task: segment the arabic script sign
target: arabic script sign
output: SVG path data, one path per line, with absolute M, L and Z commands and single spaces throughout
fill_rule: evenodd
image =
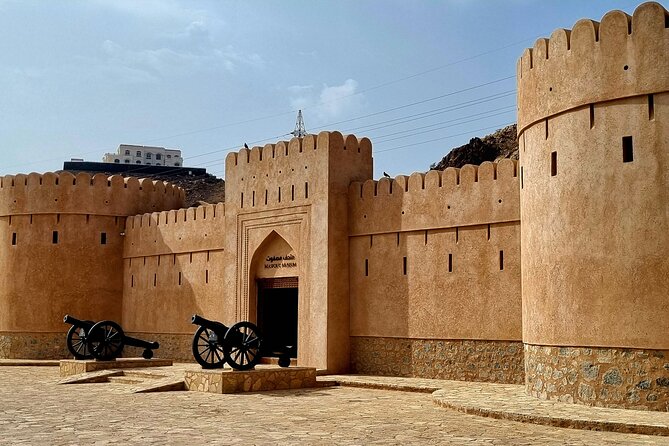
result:
M 264 267 L 266 269 L 293 268 L 297 267 L 297 263 L 295 260 L 295 255 L 291 254 L 280 256 L 267 256 L 265 260 Z

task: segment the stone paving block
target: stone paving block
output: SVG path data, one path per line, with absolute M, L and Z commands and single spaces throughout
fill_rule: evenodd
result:
M 69 359 L 60 361 L 60 374 L 62 377 L 102 370 L 119 369 L 136 368 L 159 367 L 171 366 L 174 361 L 165 359 L 151 359 L 147 360 L 142 358 L 120 358 L 113 361 L 79 360 Z

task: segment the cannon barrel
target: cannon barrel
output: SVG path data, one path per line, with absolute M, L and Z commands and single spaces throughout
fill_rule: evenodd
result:
M 124 340 L 125 344 L 129 346 L 142 348 L 147 349 L 159 349 L 159 343 L 154 341 L 153 342 L 127 336 L 124 336 Z
M 226 333 L 228 329 L 223 323 L 207 319 L 196 314 L 194 314 L 191 319 L 192 324 L 199 325 L 211 330 L 222 335 Z
M 86 321 L 80 320 L 74 317 L 69 315 L 65 315 L 63 319 L 63 322 L 71 325 L 81 327 L 86 329 L 87 330 L 88 330 L 95 324 L 91 321 Z

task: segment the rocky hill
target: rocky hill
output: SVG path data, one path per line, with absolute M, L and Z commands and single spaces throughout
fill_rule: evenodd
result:
M 493 133 L 482 138 L 474 137 L 466 144 L 462 146 L 454 148 L 438 162 L 431 165 L 430 170 L 443 170 L 449 167 L 454 167 L 459 168 L 467 164 L 478 165 L 485 161 L 495 161 L 505 158 L 518 159 L 518 145 L 516 137 L 516 124 L 500 129 Z
M 212 175 L 208 174 L 206 176 L 190 177 L 179 177 L 171 179 L 155 178 L 153 179 L 161 179 L 169 182 L 184 189 L 185 193 L 185 207 L 191 207 L 206 203 L 214 204 L 225 201 L 225 181 Z

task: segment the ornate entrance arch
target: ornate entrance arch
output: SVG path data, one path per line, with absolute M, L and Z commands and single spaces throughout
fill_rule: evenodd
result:
M 299 270 L 296 252 L 286 240 L 273 229 L 258 247 L 253 255 L 249 271 L 249 319 L 257 324 L 264 336 L 271 338 L 276 344 L 291 346 L 294 358 L 297 352 L 298 328 L 298 292 Z

